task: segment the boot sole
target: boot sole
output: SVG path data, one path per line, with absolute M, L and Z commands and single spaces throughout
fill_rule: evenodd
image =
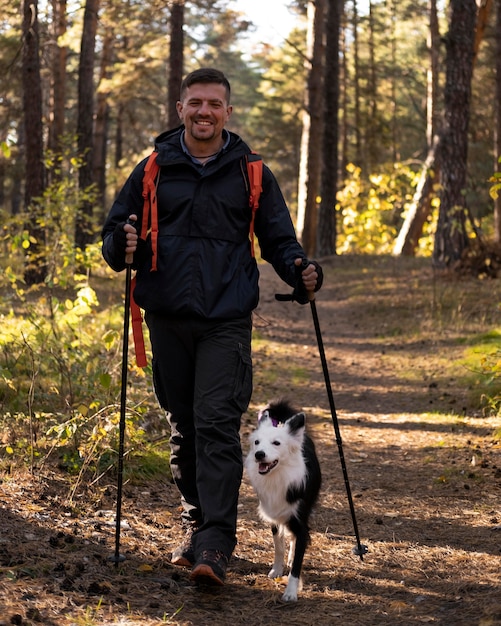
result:
M 190 576 L 191 580 L 197 583 L 212 586 L 224 586 L 224 581 L 218 577 L 212 568 L 208 565 L 204 564 L 200 564 L 193 570 Z
M 189 568 L 193 567 L 195 561 L 191 561 L 187 558 L 183 556 L 172 557 L 171 562 L 172 564 L 178 566 L 182 567 Z

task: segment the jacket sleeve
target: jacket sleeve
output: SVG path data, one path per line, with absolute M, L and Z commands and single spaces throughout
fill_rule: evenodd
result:
M 102 248 L 102 253 L 104 258 L 111 268 L 116 271 L 122 271 L 125 267 L 125 258 L 121 255 L 117 256 L 113 241 L 113 232 L 118 224 L 126 222 L 131 214 L 137 215 L 138 219 L 137 225 L 140 227 L 141 223 L 143 206 L 142 187 L 142 182 L 146 160 L 142 160 L 135 168 L 122 188 L 113 204 L 107 217 L 101 233 L 103 243 Z
M 295 258 L 305 258 L 305 253 L 298 241 L 289 211 L 277 181 L 268 167 L 263 165 L 263 189 L 255 218 L 255 232 L 259 242 L 262 258 L 271 264 L 282 280 L 292 287 L 295 287 L 296 277 L 294 262 Z

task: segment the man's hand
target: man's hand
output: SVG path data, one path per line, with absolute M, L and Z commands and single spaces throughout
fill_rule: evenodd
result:
M 137 215 L 133 214 L 129 216 L 129 221 L 125 224 L 123 228 L 126 233 L 126 245 L 125 252 L 126 256 L 133 255 L 137 249 L 137 245 L 138 239 L 137 231 L 134 225 L 128 222 L 137 222 Z
M 310 261 L 301 274 L 304 287 L 307 292 L 314 292 L 319 290 L 323 281 L 323 273 L 319 264 L 315 262 Z M 298 267 L 302 265 L 303 259 L 297 258 L 294 263 Z
M 136 229 L 133 224 L 137 221 L 137 216 L 134 214 L 130 216 L 128 221 L 117 224 L 113 233 L 113 241 L 117 257 L 123 254 L 125 257 L 127 263 L 131 263 L 131 260 L 137 248 L 138 241 L 138 237 Z

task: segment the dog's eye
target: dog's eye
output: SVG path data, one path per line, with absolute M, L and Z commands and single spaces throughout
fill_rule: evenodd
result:
M 280 446 L 281 444 L 281 442 L 277 440 L 275 440 L 274 442 L 273 440 L 273 445 L 276 446 Z
M 255 446 L 259 445 L 260 441 L 261 440 L 257 439 L 254 441 L 254 445 L 257 445 Z

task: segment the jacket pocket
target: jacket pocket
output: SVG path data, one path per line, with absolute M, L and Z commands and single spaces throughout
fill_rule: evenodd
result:
M 253 390 L 252 371 L 252 360 L 250 347 L 239 342 L 233 392 L 233 401 L 242 413 L 246 411 L 249 405 Z

